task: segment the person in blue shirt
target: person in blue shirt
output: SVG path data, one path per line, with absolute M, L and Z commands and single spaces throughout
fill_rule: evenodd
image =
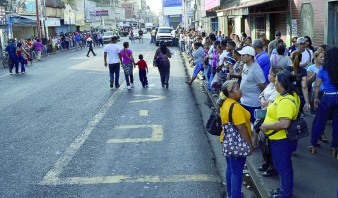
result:
M 15 64 L 15 69 L 16 73 L 19 73 L 18 68 L 19 70 L 19 64 L 16 52 L 17 47 L 16 43 L 17 42 L 13 39 L 10 44 L 6 47 L 6 51 L 8 52 L 9 58 L 9 71 L 11 74 L 14 66 Z
M 263 45 L 261 40 L 257 39 L 255 39 L 252 45 L 255 50 L 256 54 L 256 62 L 259 64 L 263 71 L 265 79 L 266 79 L 266 83 L 269 83 L 268 77 L 270 69 L 270 59 L 268 53 L 263 49 Z
M 338 137 L 338 69 L 337 65 L 338 59 L 338 47 L 333 47 L 326 50 L 323 66 L 319 70 L 316 79 L 315 87 L 314 91 L 315 97 L 314 102 L 315 108 L 318 108 L 318 110 L 313 121 L 311 133 L 311 146 L 309 146 L 309 150 L 313 155 L 315 152 L 315 148 L 328 119 L 330 112 L 332 115 L 332 131 L 331 154 L 335 157 L 337 157 Z M 323 83 L 324 87 L 324 93 L 321 100 L 319 100 L 318 95 L 320 87 Z
M 82 51 L 82 40 L 81 42 L 82 37 L 80 33 L 76 33 L 75 39 L 76 43 L 76 50 L 77 52 L 79 45 L 81 48 Z

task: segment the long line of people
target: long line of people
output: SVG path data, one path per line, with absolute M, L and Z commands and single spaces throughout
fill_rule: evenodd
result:
M 236 126 L 245 123 L 250 122 L 252 126 L 245 129 L 252 138 L 248 145 L 254 149 L 260 144 L 265 162 L 258 168 L 265 177 L 280 175 L 280 187 L 270 192 L 271 197 L 291 197 L 293 192 L 293 173 L 291 155 L 296 154 L 297 142 L 291 142 L 286 139 L 286 129 L 293 119 L 313 115 L 314 117 L 311 132 L 311 143 L 308 149 L 314 154 L 321 141 L 328 144 L 324 131 L 327 120 L 332 120 L 332 128 L 331 155 L 337 158 L 338 136 L 338 69 L 336 65 L 338 61 L 338 48 L 321 45 L 316 49 L 312 45 L 312 39 L 308 36 L 292 38 L 292 44 L 288 49 L 281 37 L 281 32 L 275 31 L 275 40 L 269 41 L 264 33 L 257 39 L 253 40 L 243 32 L 241 40 L 237 34 L 232 34 L 228 37 L 221 34 L 221 32 L 208 34 L 204 32 L 192 31 L 181 31 L 179 37 L 179 44 L 178 49 L 190 56 L 195 68 L 191 80 L 186 82 L 190 87 L 196 78 L 198 73 L 202 75 L 209 92 L 224 101 L 230 98 L 232 102 L 236 101 L 245 111 L 237 109 L 240 119 L 233 120 Z M 240 197 L 241 181 L 241 171 L 235 169 L 236 159 L 227 159 L 227 185 L 232 186 L 228 191 L 228 197 Z M 222 124 L 227 121 L 228 115 L 221 112 Z M 264 116 L 255 121 L 262 111 Z M 272 131 L 277 131 L 274 135 L 268 136 Z M 228 168 L 231 175 L 228 175 Z M 229 102 L 219 104 L 228 104 Z

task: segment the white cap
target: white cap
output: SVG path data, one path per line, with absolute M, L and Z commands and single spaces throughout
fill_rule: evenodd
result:
M 253 47 L 249 46 L 244 47 L 241 51 L 238 51 L 238 53 L 242 55 L 246 55 L 246 54 L 254 57 L 256 54 L 256 53 Z

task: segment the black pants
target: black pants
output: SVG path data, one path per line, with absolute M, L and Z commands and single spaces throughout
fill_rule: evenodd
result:
M 143 87 L 145 87 L 147 84 L 148 86 L 148 82 L 146 74 L 146 70 L 145 69 L 143 70 L 139 70 L 139 77 Z
M 94 56 L 96 55 L 93 50 L 93 48 L 94 47 L 90 46 L 88 51 L 87 56 L 89 56 L 89 54 L 91 51 Z
M 160 73 L 160 77 L 162 85 L 168 85 L 169 78 L 170 74 L 170 66 L 164 65 L 162 65 L 158 67 L 159 73 Z

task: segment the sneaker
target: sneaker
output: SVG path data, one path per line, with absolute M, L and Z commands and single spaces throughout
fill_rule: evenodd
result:
M 86 56 L 89 57 L 89 55 Z
M 114 86 L 114 82 L 112 81 L 110 81 L 110 88 L 113 88 Z
M 120 87 L 119 83 L 118 85 L 115 85 L 116 89 Z
M 131 88 L 135 88 L 134 87 L 133 83 L 130 84 Z
M 26 72 L 24 71 L 20 73 L 24 74 Z
M 127 86 L 127 89 L 130 90 L 131 88 L 131 86 Z

